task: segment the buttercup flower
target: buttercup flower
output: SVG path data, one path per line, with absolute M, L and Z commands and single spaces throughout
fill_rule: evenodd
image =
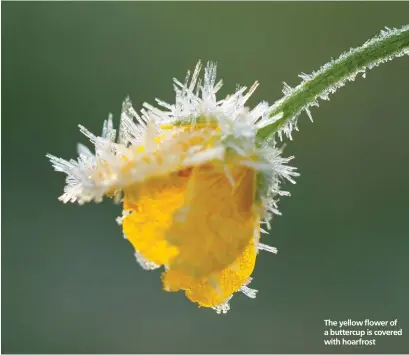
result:
M 278 212 L 276 203 L 279 196 L 289 194 L 279 189 L 282 180 L 292 181 L 299 174 L 287 164 L 293 157 L 283 158 L 274 141 L 256 142 L 257 131 L 273 119 L 268 117 L 271 109 L 264 101 L 251 110 L 244 105 L 259 84 L 254 84 L 247 92 L 245 87 L 240 88 L 232 95 L 217 101 L 216 94 L 223 84 L 216 81 L 216 64 L 207 63 L 202 84 L 199 75 L 202 67 L 199 61 L 190 79 L 189 72 L 184 84 L 174 79 L 176 102 L 172 105 L 156 100 L 162 110 L 146 104 L 139 115 L 134 109 L 129 98 L 124 101 L 118 132 L 114 129 L 111 116 L 104 123 L 102 135 L 97 137 L 80 125 L 80 129 L 95 146 L 95 155 L 83 145 L 78 145 L 79 159 L 67 161 L 48 154 L 55 170 L 67 174 L 65 192 L 59 199 L 63 202 L 100 202 L 104 196 L 112 197 L 116 202 L 123 202 L 123 213 L 117 220 L 122 226 L 124 237 L 134 246 L 136 259 L 144 269 L 151 270 L 164 266 L 162 280 L 164 289 L 171 292 L 184 290 L 188 299 L 203 307 L 212 307 L 219 313 L 229 310 L 229 301 L 234 293 L 240 291 L 253 299 L 257 291 L 248 287 L 255 264 L 258 250 L 277 252 L 275 248 L 260 243 L 260 232 L 267 232 L 259 226 L 269 224 L 272 214 Z

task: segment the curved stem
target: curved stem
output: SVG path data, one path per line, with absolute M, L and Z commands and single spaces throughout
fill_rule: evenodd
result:
M 409 26 L 407 25 L 399 29 L 388 29 L 381 32 L 381 34 L 368 41 L 360 47 L 352 49 L 347 52 L 342 54 L 339 58 L 326 64 L 317 71 L 309 75 L 305 74 L 299 76 L 304 80 L 297 87 L 293 88 L 284 83 L 284 97 L 272 105 L 269 117 L 259 122 L 258 138 L 263 141 L 277 132 L 281 138 L 283 133 L 291 139 L 291 131 L 296 128 L 297 118 L 304 109 L 311 119 L 309 107 L 314 106 L 318 106 L 318 98 L 328 100 L 328 95 L 333 93 L 347 82 L 354 80 L 357 74 L 361 72 L 364 77 L 367 69 L 371 69 L 376 66 L 392 59 L 409 53 Z

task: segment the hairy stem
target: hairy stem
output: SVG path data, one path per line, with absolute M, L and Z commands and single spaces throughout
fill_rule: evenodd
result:
M 314 106 L 318 106 L 318 98 L 328 100 L 328 95 L 333 93 L 347 82 L 354 80 L 357 74 L 361 72 L 364 77 L 367 69 L 371 69 L 376 66 L 392 59 L 409 53 L 409 26 L 407 25 L 399 29 L 388 29 L 381 32 L 381 34 L 368 41 L 360 47 L 348 51 L 344 53 L 337 59 L 326 64 L 316 72 L 309 75 L 305 74 L 299 75 L 303 80 L 297 87 L 293 88 L 284 83 L 283 97 L 271 106 L 269 117 L 260 122 L 260 128 L 258 132 L 258 137 L 261 142 L 276 133 L 281 137 L 283 133 L 290 138 L 292 129 L 296 128 L 297 118 L 304 109 L 311 118 L 309 107 Z

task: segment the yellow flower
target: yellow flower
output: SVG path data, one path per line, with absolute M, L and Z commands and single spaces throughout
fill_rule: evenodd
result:
M 184 290 L 188 299 L 204 307 L 213 307 L 218 313 L 227 311 L 233 293 L 240 291 L 253 298 L 257 292 L 247 287 L 256 262 L 257 250 L 262 249 L 275 252 L 274 248 L 259 243 L 260 223 L 268 223 L 272 213 L 277 213 L 276 197 L 285 194 L 279 187 L 282 178 L 293 182 L 292 177 L 298 175 L 293 168 L 286 165 L 291 158 L 283 158 L 273 142 L 256 143 L 257 129 L 263 126 L 263 119 L 270 107 L 264 102 L 250 111 L 244 105 L 256 87 L 257 83 L 246 93 L 244 87 L 222 100 L 216 101 L 216 92 L 221 88 L 221 82 L 215 82 L 216 66 L 211 63 L 206 66 L 203 85 L 197 81 L 201 66 L 199 62 L 191 78 L 183 84 L 175 80 L 176 102 L 173 106 L 157 100 L 166 110 L 162 111 L 145 103 L 140 115 L 134 110 L 129 99 L 124 101 L 118 135 L 110 118 L 105 121 L 101 138 L 97 137 L 81 126 L 81 130 L 95 146 L 95 155 L 82 145 L 78 145 L 79 159 L 67 161 L 48 155 L 56 170 L 67 173 L 66 186 L 60 200 L 83 203 L 93 201 L 100 202 L 104 196 L 113 197 L 115 201 L 123 201 L 123 213 L 117 220 L 122 225 L 124 235 L 134 247 L 137 260 L 143 268 L 150 270 L 164 266 L 162 279 L 165 290 L 172 291 Z

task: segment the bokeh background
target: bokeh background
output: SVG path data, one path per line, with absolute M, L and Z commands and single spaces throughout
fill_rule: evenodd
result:
M 262 83 L 250 102 L 252 106 L 261 100 L 273 101 L 281 96 L 282 80 L 296 86 L 300 72 L 310 72 L 350 47 L 359 45 L 386 26 L 399 27 L 408 22 L 409 3 L 296 3 L 260 2 L 156 3 L 140 2 L 40 3 L 2 2 L 2 351 L 8 353 L 222 353 L 367 352 L 400 353 L 409 351 L 409 219 L 408 215 L 409 185 L 409 58 L 400 58 L 377 69 L 341 90 L 328 102 L 313 110 L 314 124 L 303 114 L 299 132 L 286 148 L 287 155 L 296 155 L 295 162 L 302 175 L 295 186 L 287 185 L 293 197 L 281 200 L 282 216 L 275 219 L 272 232 L 264 241 L 279 248 L 278 257 L 261 252 L 251 285 L 260 291 L 255 301 L 239 294 L 233 298 L 230 312 L 223 316 L 189 303 L 182 293 L 169 294 L 161 290 L 160 272 L 144 272 L 135 262 L 130 244 L 125 241 L 115 220 L 122 210 L 108 201 L 99 205 L 63 205 L 56 199 L 62 192 L 64 176 L 53 172 L 44 155 L 48 152 L 67 158 L 76 156 L 76 142 L 87 142 L 76 126 L 80 123 L 99 134 L 104 120 L 111 111 L 117 124 L 123 99 L 129 94 L 137 108 L 145 101 L 153 103 L 155 97 L 173 102 L 172 80 L 174 76 L 183 80 L 187 69 L 193 68 L 198 59 L 219 61 L 219 77 L 224 78 L 223 96 L 234 90 L 237 84 L 249 85 L 256 79 Z M 378 338 L 376 347 L 328 348 L 323 345 L 324 319 L 398 319 L 404 333 L 403 337 Z

